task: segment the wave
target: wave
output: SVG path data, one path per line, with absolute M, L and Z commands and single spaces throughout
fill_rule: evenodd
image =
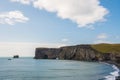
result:
M 116 80 L 116 77 L 120 76 L 119 75 L 120 70 L 114 65 L 112 65 L 112 68 L 115 70 L 109 74 L 110 75 L 105 76 L 105 80 Z

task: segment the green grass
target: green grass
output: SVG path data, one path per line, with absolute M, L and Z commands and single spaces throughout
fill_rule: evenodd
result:
M 102 43 L 104 44 L 99 44 L 91 45 L 92 48 L 100 52 L 105 53 L 120 53 L 120 44 L 106 44 Z

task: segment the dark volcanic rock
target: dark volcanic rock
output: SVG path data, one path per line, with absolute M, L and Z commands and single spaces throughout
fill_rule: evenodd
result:
M 35 57 L 33 58 L 38 59 L 54 59 L 58 57 L 60 59 L 74 60 L 78 60 L 91 61 L 99 61 L 110 60 L 110 57 L 107 57 L 111 55 L 109 53 L 103 54 L 101 56 L 101 53 L 95 50 L 89 45 L 78 45 L 76 46 L 72 46 L 57 48 L 36 48 Z
M 35 53 L 35 57 L 33 58 L 38 59 L 54 59 L 58 56 L 59 52 L 59 49 L 55 48 L 37 48 Z
M 120 80 L 120 76 L 119 75 L 116 79 L 116 80 Z
M 19 55 L 14 55 L 13 58 L 19 58 Z
M 98 58 L 99 54 L 100 53 L 94 50 L 88 45 L 79 45 L 77 46 L 72 46 L 66 47 L 62 47 L 60 52 L 59 55 L 60 60 L 61 59 L 65 59 L 72 60 L 70 59 L 75 60 L 83 60 L 90 61 L 95 60 L 95 61 L 101 58 Z

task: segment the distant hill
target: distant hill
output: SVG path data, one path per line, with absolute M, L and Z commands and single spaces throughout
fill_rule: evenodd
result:
M 99 44 L 91 45 L 92 48 L 102 53 L 120 53 L 120 44 L 109 44 L 101 43 L 103 44 Z

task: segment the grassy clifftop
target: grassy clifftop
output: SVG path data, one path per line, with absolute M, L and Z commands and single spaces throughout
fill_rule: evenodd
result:
M 92 48 L 100 52 L 105 53 L 120 53 L 120 44 L 94 44 L 96 45 L 91 45 Z

